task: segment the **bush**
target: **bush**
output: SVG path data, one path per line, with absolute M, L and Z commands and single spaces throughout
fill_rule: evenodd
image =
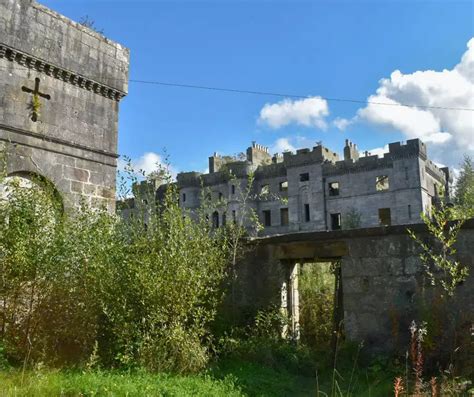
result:
M 36 180 L 26 187 L 14 179 L 6 182 L 8 197 L 0 200 L 0 342 L 5 348 L 5 353 L 13 362 L 29 364 L 39 362 L 55 365 L 71 364 L 80 365 L 87 362 L 93 352 L 96 356 L 94 361 L 103 366 L 138 366 L 157 371 L 194 372 L 204 367 L 208 360 L 211 337 L 209 329 L 222 293 L 220 287 L 227 261 L 224 237 L 210 231 L 205 221 L 193 222 L 182 217 L 176 190 L 170 188 L 159 211 L 149 211 L 146 225 L 141 217 L 127 222 L 102 210 L 91 210 L 86 206 L 63 217 L 54 190 Z

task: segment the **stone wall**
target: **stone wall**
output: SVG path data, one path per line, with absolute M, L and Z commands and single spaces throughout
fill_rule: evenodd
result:
M 245 313 L 254 313 L 259 309 L 279 302 L 283 282 L 288 290 L 291 286 L 291 281 L 286 275 L 299 264 L 335 261 L 341 262 L 342 290 L 345 335 L 347 339 L 356 342 L 363 342 L 366 349 L 372 352 L 398 352 L 403 354 L 409 343 L 409 328 L 411 321 L 428 321 L 429 338 L 436 341 L 436 346 L 442 346 L 441 353 L 451 354 L 456 347 L 462 346 L 458 355 L 473 356 L 471 340 L 471 328 L 474 323 L 474 218 L 463 226 L 456 245 L 456 259 L 469 268 L 469 278 L 457 287 L 454 298 L 440 299 L 440 291 L 433 288 L 425 275 L 424 268 L 419 258 L 420 250 L 407 234 L 405 226 L 382 227 L 343 231 L 297 233 L 254 239 L 252 243 L 253 248 L 239 266 L 239 303 Z M 429 238 L 425 226 L 421 224 L 409 225 L 423 239 Z M 291 316 L 291 309 L 288 305 L 288 311 Z M 456 346 L 454 336 L 457 335 Z
M 0 0 L 0 141 L 7 143 L 7 171 L 9 175 L 20 174 L 37 174 L 51 181 L 62 196 L 66 208 L 76 206 L 82 199 L 94 206 L 105 206 L 112 211 L 115 204 L 115 175 L 116 169 L 119 101 L 127 93 L 129 50 L 101 35 L 54 12 L 32 0 Z M 35 96 L 40 106 L 32 106 Z

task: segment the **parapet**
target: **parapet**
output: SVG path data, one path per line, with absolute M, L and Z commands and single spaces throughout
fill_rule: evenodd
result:
M 426 144 L 419 139 L 410 139 L 412 140 L 407 140 L 405 144 L 401 142 L 395 142 L 389 144 L 389 152 L 384 155 L 392 158 L 398 158 L 418 156 L 425 160 L 426 160 L 427 156 Z
M 202 174 L 200 172 L 196 172 L 192 171 L 194 172 L 183 172 L 178 174 L 177 177 L 177 183 L 179 187 L 185 187 L 200 186 L 200 178 Z
M 326 162 L 335 162 L 339 160 L 339 155 L 336 153 L 321 145 L 316 145 L 311 151 L 309 148 L 301 149 L 297 150 L 296 154 L 291 152 L 287 152 L 283 153 L 283 155 L 285 166 L 289 167 L 300 166 L 310 164 Z
M 267 147 L 259 144 L 254 141 L 251 147 L 247 148 L 246 154 L 247 156 L 247 161 L 256 166 L 260 165 L 269 164 L 272 162 L 272 158 Z

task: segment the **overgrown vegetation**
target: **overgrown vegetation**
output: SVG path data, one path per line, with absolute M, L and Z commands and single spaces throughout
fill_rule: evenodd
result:
M 224 237 L 210 233 L 205 220 L 194 222 L 182 217 L 174 189 L 169 189 L 163 205 L 150 213 L 146 224 L 140 217 L 126 222 L 101 210 L 90 210 L 86 206 L 63 217 L 54 203 L 55 196 L 49 187 L 34 179 L 29 186 L 22 186 L 17 178 L 6 181 L 8 198 L 0 201 L 0 340 L 5 350 L 5 356 L 14 364 L 30 367 L 34 363 L 42 362 L 52 366 L 85 364 L 92 359 L 91 366 L 122 367 L 141 367 L 152 371 L 195 372 L 204 368 L 210 357 L 212 339 L 209 330 L 221 295 L 220 286 L 227 261 Z
M 244 205 L 255 194 L 252 176 L 241 186 L 235 178 L 234 204 L 212 196 L 196 214 L 182 213 L 177 187 L 169 179 L 166 170 L 161 169 L 150 176 L 154 185 L 136 185 L 135 215 L 124 220 L 99 209 L 91 210 L 86 203 L 64 215 L 63 205 L 51 185 L 41 179 L 29 176 L 0 179 L 5 186 L 0 192 L 0 394 L 9 396 L 90 395 L 188 395 L 231 396 L 250 395 L 267 396 L 308 395 L 327 396 L 444 395 L 438 393 L 466 393 L 470 385 L 445 371 L 434 380 L 429 373 L 424 374 L 424 327 L 415 324 L 407 361 L 382 357 L 362 358 L 361 346 L 343 343 L 337 334 L 335 352 L 331 342 L 334 325 L 334 276 L 329 267 L 321 264 L 305 265 L 300 276 L 301 342 L 283 338 L 281 331 L 288 320 L 279 306 L 259 311 L 251 325 L 237 327 L 229 322 L 225 332 L 213 332 L 220 303 L 228 286 L 231 295 L 236 277 L 237 259 L 244 253 L 244 242 L 248 232 L 244 225 L 249 218 L 259 228 L 258 219 L 253 211 L 237 213 L 235 220 L 229 216 L 225 227 L 212 228 L 212 212 L 231 214 L 233 204 Z M 444 205 L 434 210 L 432 234 L 440 240 L 440 245 L 426 245 L 427 249 L 445 247 L 444 256 L 425 256 L 431 267 L 438 257 L 453 266 L 454 244 L 461 223 L 449 223 L 460 208 Z M 444 288 L 454 288 L 463 274 L 443 267 Z M 167 183 L 162 204 L 155 205 L 155 188 L 162 182 Z M 469 182 L 459 206 L 469 209 Z M 124 196 L 128 196 L 129 184 L 123 179 Z M 350 226 L 355 227 L 360 220 L 355 213 Z M 469 168 L 466 164 L 463 181 L 469 180 Z M 133 183 L 138 181 L 134 170 L 129 168 Z

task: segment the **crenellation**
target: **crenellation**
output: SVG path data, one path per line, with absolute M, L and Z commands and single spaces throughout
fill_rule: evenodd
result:
M 184 202 L 180 202 L 181 207 L 192 213 L 199 208 L 201 188 L 211 189 L 211 200 L 220 203 L 215 220 L 229 219 L 229 211 L 239 211 L 239 204 L 233 192 L 237 186 L 245 186 L 251 172 L 254 178 L 253 196 L 245 204 L 254 209 L 264 224 L 262 235 L 282 234 L 303 231 L 337 230 L 343 228 L 383 226 L 421 222 L 420 213 L 429 211 L 431 205 L 435 205 L 439 193 L 434 185 L 434 179 L 448 184 L 449 170 L 442 170 L 426 158 L 426 146 L 420 140 L 410 140 L 405 143 L 396 142 L 389 145 L 389 152 L 382 157 L 370 154 L 360 157 L 357 145 L 346 139 L 344 157 L 341 161 L 337 153 L 319 144 L 312 148 L 299 149 L 295 153 L 287 152 L 270 156 L 267 148 L 254 142 L 247 150 L 247 160 L 242 160 L 227 156 L 221 156 L 216 153 L 210 158 L 220 161 L 219 168 L 204 174 L 192 172 L 178 174 L 177 183 Z M 355 211 L 360 218 L 359 225 L 347 226 L 346 216 Z M 221 199 L 228 200 L 228 208 L 222 208 Z

